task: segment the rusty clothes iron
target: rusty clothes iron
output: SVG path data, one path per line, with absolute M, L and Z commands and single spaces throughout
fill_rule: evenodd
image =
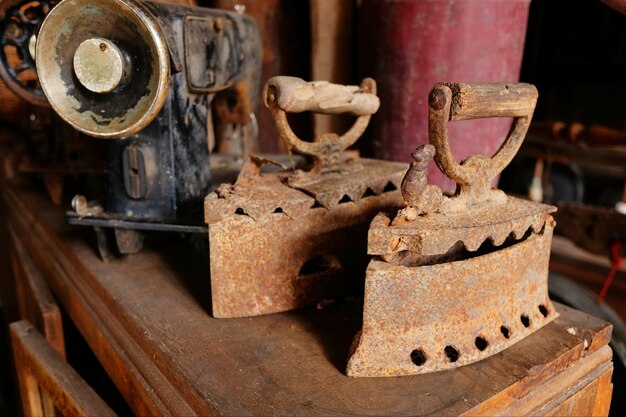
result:
M 295 171 L 261 172 L 261 166 L 272 162 L 262 158 L 253 157 L 248 160 L 234 185 L 224 184 L 205 199 L 205 218 L 209 227 L 210 262 L 213 316 L 218 317 L 242 317 L 284 311 L 354 292 L 362 287 L 362 278 L 367 264 L 366 247 L 368 225 L 376 214 L 384 209 L 401 206 L 400 184 L 407 164 L 358 158 L 344 151 L 360 137 L 379 106 L 374 80 L 365 79 L 360 86 L 345 86 L 321 82 L 307 82 L 293 77 L 274 77 L 268 81 L 264 93 L 266 104 L 271 110 L 279 132 L 289 150 L 312 157 L 314 161 L 310 171 Z M 352 127 L 343 135 L 325 134 L 310 142 L 301 141 L 291 129 L 287 120 L 287 112 L 298 112 L 311 111 L 327 114 L 349 113 L 358 116 Z
M 371 223 L 368 238 L 368 254 L 372 256 L 366 274 L 362 331 L 355 337 L 347 368 L 348 376 L 395 376 L 417 374 L 450 369 L 475 362 L 502 351 L 559 316 L 549 299 L 547 284 L 549 254 L 554 221 L 550 215 L 556 208 L 511 197 L 491 187 L 492 182 L 515 155 L 525 136 L 535 107 L 537 92 L 534 86 L 527 84 L 442 84 L 435 85 L 429 97 L 429 144 L 420 147 L 411 155 L 414 159 L 403 180 L 401 190 L 406 208 L 379 213 Z M 458 165 L 450 151 L 447 134 L 448 121 L 494 117 L 513 117 L 513 125 L 505 142 L 493 157 L 471 156 Z M 427 169 L 433 158 L 441 171 L 458 184 L 455 195 L 447 198 L 437 186 L 427 184 Z

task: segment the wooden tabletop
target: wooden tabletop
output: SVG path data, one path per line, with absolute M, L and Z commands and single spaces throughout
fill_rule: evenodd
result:
M 23 245 L 45 276 L 52 289 L 136 414 L 145 415 L 460 415 L 543 413 L 554 408 L 565 391 L 581 388 L 607 374 L 602 383 L 610 385 L 611 352 L 607 345 L 612 330 L 609 324 L 563 306 L 558 306 L 560 318 L 503 352 L 481 362 L 450 371 L 407 377 L 381 378 L 349 378 L 344 374 L 349 346 L 360 327 L 361 305 L 359 299 L 345 300 L 320 309 L 312 308 L 246 319 L 213 319 L 210 313 L 210 284 L 208 258 L 196 253 L 188 243 L 173 235 L 137 254 L 104 263 L 97 257 L 94 236 L 89 229 L 65 225 L 62 210 L 50 204 L 43 193 L 28 186 L 6 186 L 2 191 L 9 223 L 16 245 Z M 600 414 L 609 410 L 605 401 L 594 405 Z

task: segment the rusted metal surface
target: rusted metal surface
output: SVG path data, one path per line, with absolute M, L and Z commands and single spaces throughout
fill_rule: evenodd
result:
M 349 361 L 347 372 L 349 376 L 393 376 L 415 374 L 449 369 L 478 361 L 503 350 L 554 319 L 557 315 L 548 297 L 547 284 L 547 272 L 553 224 L 547 224 L 543 233 L 534 235 L 527 240 L 482 256 L 466 259 L 460 262 L 449 262 L 415 268 L 374 260 L 368 265 L 363 328 L 356 341 L 356 349 Z
M 552 320 L 558 316 L 548 297 L 547 278 L 551 238 L 555 223 L 550 214 L 557 208 L 508 197 L 501 191 L 490 188 L 491 182 L 512 159 L 526 134 L 537 97 L 535 87 L 521 84 L 437 84 L 430 95 L 430 144 L 419 146 L 412 155 L 414 160 L 401 183 L 405 208 L 379 214 L 371 223 L 368 238 L 368 254 L 375 256 L 370 263 L 366 275 L 363 328 L 354 342 L 347 369 L 348 376 L 394 376 L 416 374 L 453 368 L 480 360 L 501 351 Z M 446 132 L 448 121 L 489 116 L 514 116 L 513 126 L 501 149 L 492 157 L 472 156 L 458 164 L 451 155 Z M 426 182 L 427 165 L 434 159 L 444 174 L 458 183 L 456 195 L 445 197 L 440 189 Z
M 250 203 L 245 210 L 238 210 L 237 199 L 210 197 L 206 201 L 207 218 L 210 223 L 214 204 L 225 200 L 232 212 L 220 221 L 209 225 L 211 283 L 214 317 L 242 317 L 284 311 L 355 292 L 362 287 L 362 279 L 367 262 L 366 250 L 367 226 L 376 213 L 399 203 L 400 196 L 397 190 L 342 204 L 330 210 L 323 207 L 315 207 L 315 199 L 279 183 L 253 193 L 245 200 Z M 265 175 L 275 179 L 279 176 Z
M 519 241 L 530 229 L 534 233 L 540 233 L 551 213 L 557 211 L 555 207 L 536 203 L 508 196 L 507 201 L 494 207 L 484 207 L 449 213 L 433 213 L 412 222 L 402 215 L 391 218 L 383 212 L 373 220 L 369 231 L 368 250 L 369 255 L 382 255 L 407 251 L 426 256 L 446 253 L 451 248 L 460 241 L 466 249 L 472 252 L 478 250 L 483 243 L 488 240 L 495 246 L 502 246 L 510 236 Z
M 279 132 L 292 150 L 315 157 L 312 169 L 263 173 L 261 167 L 268 164 L 280 165 L 263 158 L 251 157 L 246 163 L 234 185 L 224 184 L 205 199 L 205 219 L 209 225 L 211 281 L 214 317 L 242 317 L 277 312 L 317 303 L 326 299 L 351 293 L 362 287 L 362 277 L 367 263 L 366 244 L 368 224 L 377 212 L 401 206 L 400 185 L 407 164 L 363 159 L 342 152 L 356 140 L 378 106 L 368 107 L 372 102 L 377 103 L 374 80 L 364 81 L 368 88 L 335 86 L 327 83 L 307 83 L 284 79 L 269 81 L 266 87 L 266 100 L 276 118 Z M 279 96 L 296 105 L 282 105 L 288 109 L 324 111 L 350 105 L 360 115 L 346 138 L 331 134 L 307 143 L 296 137 L 286 123 L 286 109 L 280 106 Z M 316 93 L 290 96 L 293 84 L 308 91 L 331 91 L 322 101 Z
M 344 162 L 346 172 L 330 172 L 317 177 L 309 175 L 301 171 L 288 178 L 289 185 L 315 198 L 317 202 L 327 209 L 332 209 L 348 201 L 357 201 L 368 195 L 379 195 L 388 191 L 400 190 L 401 173 L 407 168 L 405 163 L 380 163 L 383 161 L 368 159 L 349 159 Z

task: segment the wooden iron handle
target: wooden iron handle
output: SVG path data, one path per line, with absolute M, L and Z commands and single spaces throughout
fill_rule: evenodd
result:
M 464 120 L 493 117 L 523 117 L 532 115 L 537 101 L 538 93 L 535 86 L 527 83 L 437 83 L 429 95 L 429 106 L 435 109 L 441 109 L 445 104 L 445 88 L 449 89 L 452 93 L 449 121 Z
M 337 164 L 342 158 L 341 153 L 354 144 L 364 132 L 368 125 L 372 114 L 378 110 L 380 102 L 376 94 L 376 82 L 370 78 L 365 78 L 359 86 L 348 86 L 333 84 L 323 81 L 306 82 L 298 78 L 284 76 L 272 77 L 266 84 L 263 95 L 266 106 L 271 110 L 277 130 L 289 149 L 305 155 L 309 155 L 314 157 L 318 166 L 326 167 Z M 333 114 L 350 113 L 357 117 L 351 128 L 340 136 L 334 133 L 328 133 L 318 136 L 311 142 L 304 141 L 297 137 L 289 125 L 286 113 L 298 113 L 308 111 L 325 114 Z
M 347 113 L 357 116 L 372 115 L 377 111 L 380 105 L 380 100 L 376 95 L 375 91 L 366 91 L 360 86 L 350 86 L 330 83 L 326 81 L 317 81 L 307 82 L 299 78 L 284 76 L 279 76 L 269 79 L 265 86 L 263 97 L 267 107 L 276 106 L 285 112 L 294 113 L 299 113 L 307 111 L 324 114 L 338 114 Z

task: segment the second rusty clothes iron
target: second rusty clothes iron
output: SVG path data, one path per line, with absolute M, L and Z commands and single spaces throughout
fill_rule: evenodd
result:
M 366 79 L 358 86 L 346 86 L 320 82 L 308 82 L 292 77 L 274 77 L 266 84 L 264 95 L 266 104 L 272 112 L 278 131 L 290 150 L 313 157 L 314 161 L 310 171 L 283 171 L 276 173 L 261 173 L 261 166 L 273 162 L 260 158 L 250 157 L 234 185 L 224 184 L 205 200 L 205 219 L 209 225 L 211 277 L 213 315 L 217 317 L 233 317 L 250 316 L 283 311 L 311 304 L 358 290 L 367 264 L 366 245 L 368 224 L 380 210 L 401 206 L 400 184 L 407 164 L 358 158 L 344 153 L 362 134 L 379 105 L 374 80 Z M 354 124 L 344 135 L 325 134 L 310 142 L 301 141 L 291 129 L 287 120 L 287 112 L 298 113 L 309 111 L 327 114 L 349 113 L 358 116 Z
M 429 144 L 419 147 L 412 155 L 414 161 L 404 177 L 401 189 L 406 208 L 380 213 L 371 223 L 368 239 L 368 254 L 373 257 L 367 269 L 362 330 L 354 341 L 347 369 L 348 376 L 399 376 L 444 370 L 475 362 L 499 352 L 527 336 L 558 316 L 548 296 L 547 279 L 551 238 L 555 222 L 550 215 L 556 208 L 507 196 L 502 191 L 491 188 L 492 182 L 509 163 L 522 143 L 531 120 L 537 97 L 536 87 L 528 84 L 441 84 L 436 85 L 429 97 Z M 513 125 L 505 142 L 493 157 L 471 156 L 458 165 L 451 153 L 447 133 L 448 122 L 483 117 L 513 117 Z M 437 186 L 427 184 L 426 176 L 429 164 L 433 158 L 441 171 L 458 184 L 455 195 L 447 198 Z

